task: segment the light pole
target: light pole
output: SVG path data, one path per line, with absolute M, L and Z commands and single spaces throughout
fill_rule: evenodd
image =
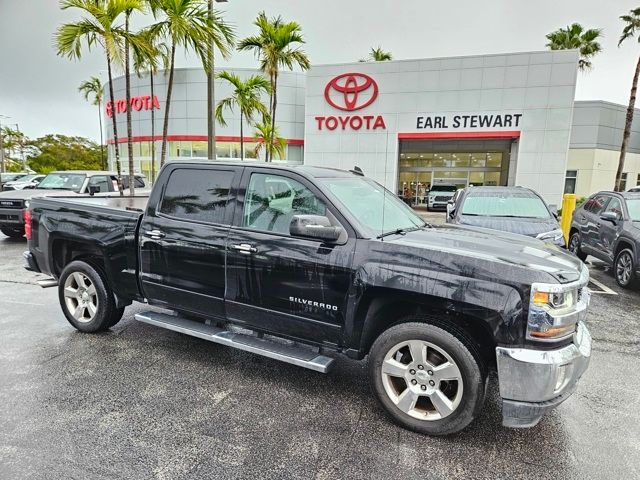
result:
M 215 83 L 214 60 L 214 43 L 212 39 L 208 52 L 209 58 L 210 70 L 207 74 L 207 117 L 208 154 L 208 160 L 216 160 L 215 118 L 214 116 L 215 102 Z M 208 5 L 208 11 L 210 20 L 213 21 L 214 3 L 226 3 L 228 0 L 209 0 Z

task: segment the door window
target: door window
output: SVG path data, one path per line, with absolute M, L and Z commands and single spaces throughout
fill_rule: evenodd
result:
M 100 175 L 101 176 L 94 176 L 90 178 L 88 183 L 88 187 L 99 187 L 99 193 L 109 192 L 109 177 Z M 86 189 L 89 191 L 89 188 Z
M 584 209 L 598 216 L 604 209 L 608 200 L 608 197 L 604 195 L 596 195 L 588 200 L 585 205 Z
M 229 198 L 234 172 L 227 170 L 201 169 L 192 169 L 183 168 L 172 171 L 159 209 L 159 213 L 186 220 L 220 224 L 224 224 L 225 209 Z
M 612 212 L 616 214 L 619 219 L 621 219 L 623 214 L 622 213 L 622 206 L 620 200 L 617 198 L 612 198 L 604 211 L 607 212 Z
M 254 173 L 251 176 L 245 199 L 243 218 L 243 226 L 252 229 L 273 232 L 288 235 L 290 223 L 294 215 L 319 215 L 326 216 L 326 206 L 310 190 L 300 183 L 287 177 L 276 175 Z

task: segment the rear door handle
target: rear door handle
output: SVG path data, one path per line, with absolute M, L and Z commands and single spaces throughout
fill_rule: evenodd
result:
M 160 239 L 165 237 L 165 234 L 162 232 L 158 230 L 150 230 L 145 232 L 145 235 L 153 239 Z
M 256 253 L 258 249 L 254 247 L 249 244 L 246 244 L 242 243 L 244 244 L 231 245 L 231 249 L 232 248 L 240 253 L 249 255 L 247 254 Z

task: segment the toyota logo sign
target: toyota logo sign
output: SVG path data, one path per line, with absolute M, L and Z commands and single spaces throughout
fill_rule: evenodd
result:
M 326 84 L 324 95 L 327 103 L 336 108 L 345 111 L 352 111 L 359 110 L 366 107 L 374 102 L 378 95 L 378 86 L 374 79 L 366 74 L 358 73 L 346 73 L 335 77 Z

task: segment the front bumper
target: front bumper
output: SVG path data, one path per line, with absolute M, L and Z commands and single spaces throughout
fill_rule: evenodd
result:
M 23 208 L 0 208 L 0 224 L 2 225 L 20 227 L 24 225 L 23 212 Z
M 503 402 L 503 425 L 509 427 L 530 427 L 536 425 L 544 414 L 564 401 L 575 391 L 578 381 L 587 368 L 590 360 L 592 339 L 584 323 L 580 322 L 573 337 L 573 344 L 554 350 L 539 350 L 527 348 L 496 348 L 500 392 Z

